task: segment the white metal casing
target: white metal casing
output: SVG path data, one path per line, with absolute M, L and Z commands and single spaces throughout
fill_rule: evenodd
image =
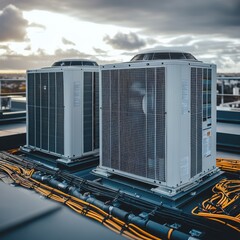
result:
M 107 174 L 112 173 L 117 174 L 140 181 L 147 182 L 159 186 L 159 191 L 168 194 L 195 183 L 203 177 L 215 171 L 216 171 L 216 100 L 216 66 L 213 64 L 207 64 L 196 61 L 166 60 L 167 61 L 158 60 L 154 61 L 145 61 L 113 64 L 101 66 L 100 78 L 100 166 L 97 171 Z M 147 76 L 148 69 L 154 69 L 152 74 L 155 79 L 155 87 L 156 85 L 156 72 L 159 67 L 164 71 L 165 85 L 165 108 L 164 147 L 163 154 L 165 159 L 150 159 L 156 167 L 157 161 L 164 161 L 163 168 L 165 169 L 154 168 L 155 173 L 150 177 L 148 170 L 150 162 L 147 151 L 143 152 L 146 156 L 142 163 L 138 158 L 134 159 L 137 151 L 141 152 L 145 145 L 132 144 L 136 139 L 130 138 L 137 124 L 130 129 L 127 125 L 132 123 L 130 121 L 125 127 L 129 130 L 124 133 L 124 129 L 121 125 L 124 119 L 120 117 L 123 111 L 130 113 L 129 109 L 124 109 L 125 103 L 121 103 L 123 92 L 130 91 L 131 87 L 120 83 L 130 79 L 131 71 L 135 69 L 140 69 Z M 203 85 L 206 80 L 206 71 L 211 85 L 209 94 L 211 96 L 209 100 L 211 107 L 208 117 L 195 127 L 194 120 L 198 116 L 203 117 L 204 100 Z M 201 81 L 202 90 L 201 88 L 202 100 L 196 104 L 202 108 L 202 113 L 195 116 L 193 108 L 194 94 L 191 89 L 195 86 L 191 82 L 195 75 L 196 81 Z M 142 94 L 142 100 L 138 101 L 147 119 L 147 113 L 146 92 Z M 194 134 L 201 134 L 201 143 L 196 147 L 194 141 L 198 139 Z M 201 151 L 201 159 L 193 160 L 195 151 Z M 152 129 L 155 133 L 155 145 L 156 139 L 160 133 L 156 131 L 156 116 L 154 125 Z M 115 109 L 106 110 L 106 101 L 113 107 L 115 103 Z M 155 96 L 155 111 L 161 103 L 156 101 Z M 145 77 L 139 74 L 134 77 L 137 82 L 139 78 Z M 111 100 L 103 100 L 103 97 L 109 94 Z M 107 122 L 104 114 L 110 114 L 110 120 Z M 113 99 L 112 95 L 117 92 L 119 98 Z M 129 71 L 129 76 L 125 78 L 124 71 Z M 106 90 L 107 84 L 110 84 L 110 90 Z M 142 134 L 146 134 L 144 127 L 142 127 Z M 148 148 L 148 138 L 145 144 L 147 150 Z M 119 156 L 112 156 L 116 151 Z M 155 157 L 158 150 L 155 146 Z M 135 161 L 129 165 L 128 161 Z M 129 140 L 128 145 L 123 143 Z M 147 77 L 146 78 L 145 86 L 147 86 Z M 117 145 L 120 145 L 117 150 L 115 149 Z M 104 85 L 104 81 L 108 81 L 108 83 Z M 117 118 L 115 112 L 119 112 Z M 106 144 L 110 145 L 109 150 Z M 139 168 L 146 168 L 143 171 Z M 118 87 L 114 89 L 116 83 Z M 125 146 L 123 150 L 121 144 Z M 136 136 L 142 137 L 141 134 Z M 136 174 L 137 170 L 140 174 Z
M 98 117 L 98 95 L 99 67 L 95 66 L 76 66 L 74 67 L 51 67 L 27 71 L 27 142 L 26 147 L 56 156 L 62 159 L 71 160 L 98 153 L 99 149 L 98 142 L 98 126 L 99 122 Z M 89 113 L 92 117 L 90 129 L 87 129 L 84 121 Z M 46 121 L 44 124 L 43 109 L 47 109 L 47 114 Z M 57 107 L 59 101 L 63 103 L 62 110 L 57 111 L 62 107 Z M 86 141 L 92 144 L 90 148 L 85 146 Z M 36 90 L 40 86 L 40 92 L 36 97 Z M 44 102 L 43 98 L 48 99 L 44 108 Z M 44 95 L 44 91 L 48 91 L 47 96 Z M 53 102 L 54 107 L 51 106 L 51 97 Z M 39 81 L 39 85 L 37 86 L 35 81 Z M 40 98 L 38 104 L 36 102 L 38 97 Z M 86 83 L 86 89 L 84 89 L 84 83 Z M 50 82 L 50 78 L 53 78 L 52 83 Z M 47 80 L 44 83 L 44 76 Z M 34 82 L 34 87 L 30 83 Z M 50 83 L 55 85 L 50 87 Z M 62 131 L 57 129 L 62 127 Z M 58 147 L 58 139 L 60 143 Z M 39 80 L 36 80 L 38 75 Z M 32 108 L 33 113 L 30 112 Z M 31 85 L 33 89 L 30 89 Z

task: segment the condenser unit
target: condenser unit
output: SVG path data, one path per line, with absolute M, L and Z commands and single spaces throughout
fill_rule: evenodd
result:
M 174 196 L 180 189 L 191 187 L 205 177 L 216 171 L 216 138 L 215 134 L 216 124 L 216 97 L 215 93 L 216 79 L 216 66 L 198 61 L 189 53 L 171 52 L 150 52 L 138 55 L 130 62 L 101 66 L 100 101 L 100 167 L 95 170 L 96 174 L 107 176 L 113 174 L 122 176 L 154 185 L 154 191 Z
M 63 60 L 56 63 L 51 67 L 27 71 L 27 143 L 26 147 L 32 149 L 52 155 L 58 156 L 63 161 L 67 161 L 98 153 L 99 144 L 99 68 L 96 63 L 86 60 Z

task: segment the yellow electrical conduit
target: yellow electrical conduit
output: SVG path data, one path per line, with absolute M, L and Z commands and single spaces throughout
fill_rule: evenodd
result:
M 8 174 L 15 183 L 29 189 L 33 189 L 37 192 L 44 196 L 56 201 L 64 204 L 80 214 L 85 215 L 101 223 L 109 229 L 130 239 L 141 240 L 161 240 L 161 239 L 143 230 L 135 225 L 130 223 L 128 224 L 112 216 L 96 206 L 86 202 L 80 199 L 70 195 L 37 181 L 31 177 L 34 172 L 34 169 L 26 169 L 21 166 L 17 164 L 12 164 L 4 160 L 0 160 L 0 171 L 3 171 Z M 169 229 L 169 240 L 173 230 Z
M 216 160 L 216 164 L 221 170 L 233 172 L 239 172 L 240 170 L 240 160 L 235 159 L 221 158 L 217 158 Z
M 192 210 L 192 214 L 199 216 L 205 217 L 211 220 L 219 222 L 226 225 L 239 232 L 240 232 L 240 207 L 236 204 L 234 207 L 238 212 L 231 216 L 227 214 L 227 208 L 240 198 L 240 180 L 233 180 L 223 179 L 211 189 L 214 193 L 211 197 L 207 199 L 202 202 L 201 207 L 196 207 Z

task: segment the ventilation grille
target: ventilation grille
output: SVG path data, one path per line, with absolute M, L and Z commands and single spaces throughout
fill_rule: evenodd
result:
M 56 153 L 63 155 L 64 153 L 64 112 L 63 73 L 59 72 L 53 73 L 28 73 L 28 142 L 30 146 Z
M 102 164 L 103 166 L 144 177 L 165 182 L 165 68 L 137 68 L 139 69 L 109 70 L 103 70 L 102 75 Z
M 203 121 L 206 121 L 212 117 L 211 114 L 211 97 L 212 97 L 211 93 L 212 89 L 211 90 L 212 78 L 212 70 L 210 69 L 203 69 Z
M 84 84 L 83 82 L 84 88 L 84 108 L 83 112 L 84 116 L 83 118 L 84 132 L 84 152 L 89 152 L 99 148 L 99 73 L 95 72 L 84 72 Z
M 201 68 L 191 68 L 191 177 L 193 177 L 197 174 L 201 172 L 202 172 L 202 125 L 203 113 L 202 115 L 203 109 L 203 100 L 202 96 L 203 92 L 203 69 Z

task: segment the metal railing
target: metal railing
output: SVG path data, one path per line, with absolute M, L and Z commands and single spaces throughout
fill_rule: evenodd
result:
M 12 99 L 26 96 L 26 79 L 22 78 L 20 79 L 0 79 L 0 112 L 1 116 L 0 117 L 2 117 L 2 113 L 6 112 L 11 110 L 12 106 Z
M 225 108 L 229 110 L 236 110 L 240 111 L 240 77 L 218 77 L 217 80 L 217 107 L 220 108 Z
M 22 78 L 24 79 L 0 79 L 0 96 L 18 95 L 25 96 L 26 94 L 26 79 Z
M 235 109 L 240 110 L 240 77 L 217 77 L 217 105 L 218 107 Z M 27 79 L 24 78 L 20 79 L 0 79 L 0 97 L 6 97 L 18 95 L 22 96 L 26 96 L 26 80 Z
M 2 111 L 6 111 L 11 109 L 11 97 L 8 97 L 0 96 L 0 112 Z

